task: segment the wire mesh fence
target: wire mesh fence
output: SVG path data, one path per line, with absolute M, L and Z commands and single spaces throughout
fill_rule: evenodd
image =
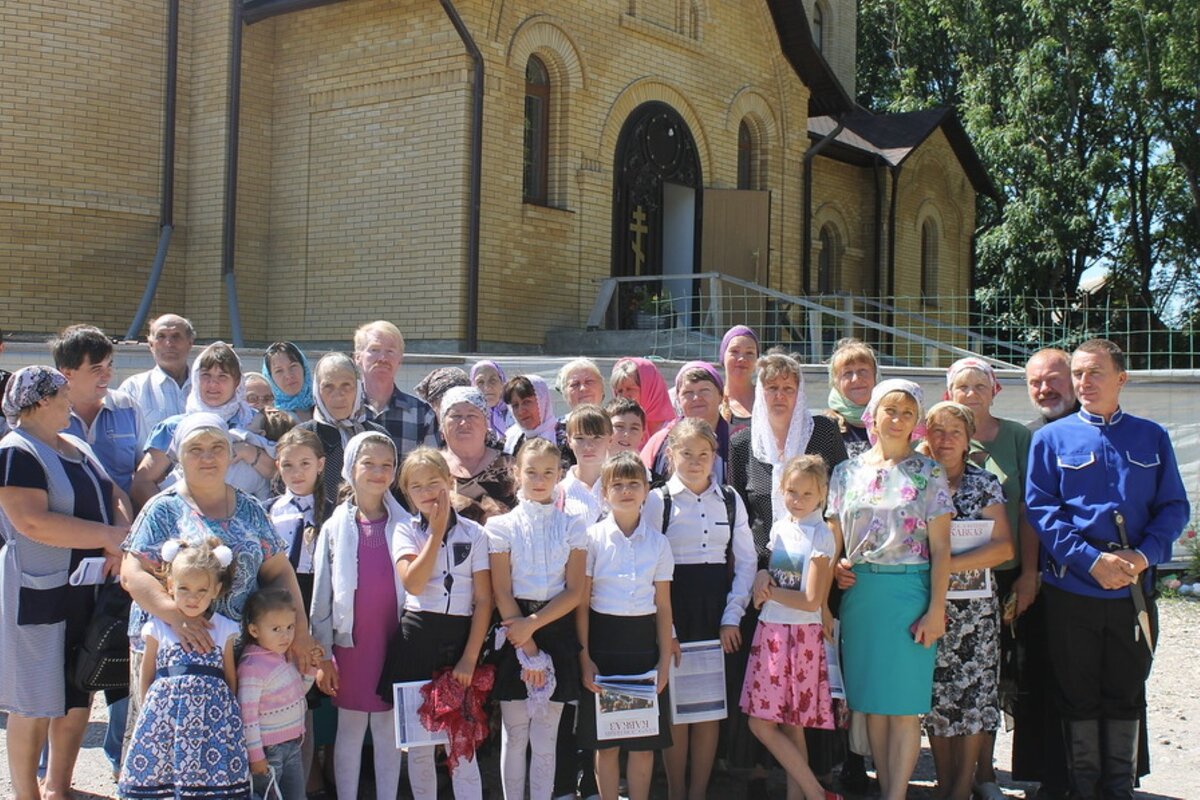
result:
M 979 354 L 1001 367 L 1020 367 L 1034 351 L 1048 346 L 1069 349 L 1087 338 L 1102 337 L 1116 341 L 1127 354 L 1130 369 L 1197 369 L 1200 332 L 1190 326 L 1170 326 L 1152 309 L 1125 306 L 1107 297 L 1007 296 L 984 293 L 978 298 L 965 296 L 910 297 L 865 297 L 845 294 L 794 296 L 716 272 L 688 276 L 612 278 L 603 282 L 587 326 L 591 329 L 638 330 L 647 353 L 669 359 L 689 358 L 713 350 L 724 331 L 735 324 L 748 324 L 758 332 L 764 347 L 781 346 L 812 363 L 826 360 L 838 340 L 851 335 L 873 344 L 885 363 L 901 366 L 943 367 L 966 354 Z

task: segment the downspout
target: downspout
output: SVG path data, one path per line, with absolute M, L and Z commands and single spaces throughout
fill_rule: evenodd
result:
M 234 268 L 236 241 L 236 217 L 237 183 L 240 127 L 240 97 L 243 25 L 243 0 L 231 0 L 231 19 L 227 115 L 227 126 L 222 264 L 222 274 L 226 290 L 229 316 L 234 347 L 245 347 L 237 296 Z
M 884 254 L 884 236 L 883 221 L 885 197 L 885 182 L 883 168 L 885 161 L 881 156 L 876 155 L 873 162 L 873 170 L 875 181 L 874 223 L 875 239 L 875 258 L 876 272 L 873 289 L 873 293 L 877 296 L 881 295 L 884 282 L 885 259 Z
M 811 262 L 812 188 L 813 184 L 812 169 L 812 161 L 825 147 L 837 137 L 844 128 L 844 123 L 839 119 L 836 127 L 807 150 L 804 157 L 804 195 L 802 237 L 802 276 L 801 295 L 809 295 L 811 275 Z
M 896 227 L 898 196 L 898 183 L 903 164 L 899 164 L 890 169 L 892 181 L 889 215 L 887 282 L 887 295 L 890 299 L 891 310 L 888 311 L 888 327 L 895 327 L 895 267 L 896 245 Z
M 451 0 L 441 0 L 441 5 L 463 43 L 473 63 L 471 154 L 469 186 L 470 201 L 468 240 L 466 331 L 464 346 L 466 352 L 478 352 L 478 322 L 480 255 L 482 139 L 484 88 L 484 64 L 482 54 L 469 31 Z
M 162 175 L 160 194 L 160 234 L 154 260 L 141 301 L 125 336 L 126 340 L 135 340 L 148 314 L 164 269 L 173 227 L 173 205 L 176 131 L 178 36 L 179 0 L 168 0 L 166 64 L 166 82 L 164 104 Z

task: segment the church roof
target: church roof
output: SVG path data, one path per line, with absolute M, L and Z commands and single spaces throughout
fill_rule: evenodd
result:
M 810 91 L 809 116 L 844 113 L 853 110 L 856 106 L 813 41 L 811 29 L 803 4 L 800 0 L 766 0 L 778 34 L 783 52 L 797 74 Z
M 954 109 L 945 107 L 910 112 L 875 114 L 859 107 L 836 117 L 827 114 L 808 118 L 809 137 L 822 138 L 832 133 L 840 121 L 844 126 L 826 151 L 830 156 L 863 163 L 863 156 L 879 157 L 890 166 L 899 166 L 936 130 L 941 129 L 976 191 L 1002 203 L 1002 197 L 988 175 Z

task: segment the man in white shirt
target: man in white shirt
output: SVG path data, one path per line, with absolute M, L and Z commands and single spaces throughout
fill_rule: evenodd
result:
M 184 413 L 186 399 L 190 390 L 190 379 L 188 357 L 195 338 L 194 328 L 187 319 L 175 314 L 164 314 L 150 322 L 148 343 L 156 365 L 153 369 L 133 375 L 121 384 L 120 389 L 134 398 L 142 412 L 147 430 L 151 431 L 165 418 Z

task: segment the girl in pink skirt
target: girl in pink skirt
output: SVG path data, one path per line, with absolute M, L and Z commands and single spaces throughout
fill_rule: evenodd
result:
M 762 609 L 751 650 L 739 706 L 750 717 L 749 728 L 788 773 L 788 799 L 828 800 L 841 797 L 824 789 L 808 765 L 804 728 L 831 729 L 835 728 L 823 638 L 829 634 L 825 624 L 825 608 L 837 546 L 834 536 L 820 515 L 828 487 L 828 469 L 820 456 L 806 455 L 794 458 L 783 468 L 779 487 L 788 515 L 774 523 L 771 531 L 769 568 L 758 572 L 754 583 L 753 602 Z

